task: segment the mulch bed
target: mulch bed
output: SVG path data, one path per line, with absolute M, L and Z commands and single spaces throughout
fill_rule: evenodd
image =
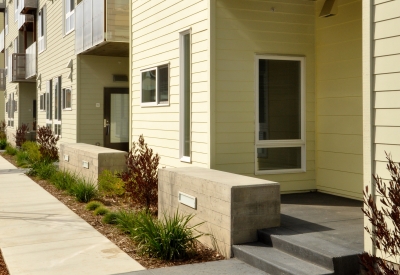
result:
M 2 255 L 1 250 L 0 253 L 0 275 L 9 275 L 9 273 L 3 258 Z
M 34 177 L 29 177 L 34 181 L 68 207 L 116 245 L 143 266 L 148 269 L 204 262 L 220 260 L 224 259 L 224 257 L 213 250 L 204 246 L 200 242 L 197 246 L 195 255 L 189 259 L 172 261 L 167 261 L 149 257 L 138 253 L 136 245 L 133 242 L 130 237 L 115 227 L 115 226 L 102 223 L 102 216 L 96 216 L 85 208 L 86 204 L 78 202 L 73 197 L 58 189 L 55 186 L 48 182 Z M 131 209 L 133 208 L 128 199 L 117 197 L 103 197 L 97 200 L 100 201 L 108 208 L 112 211 L 119 209 Z M 1 154 L 3 157 L 16 166 L 15 159 L 11 156 L 5 154 Z M 0 275 L 3 275 L 2 271 L 0 271 Z

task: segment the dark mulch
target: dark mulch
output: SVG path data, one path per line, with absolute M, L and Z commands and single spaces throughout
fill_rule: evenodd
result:
M 204 246 L 200 243 L 198 243 L 195 255 L 189 259 L 173 261 L 166 261 L 145 256 L 138 253 L 136 246 L 130 238 L 130 237 L 115 227 L 115 226 L 102 223 L 102 216 L 96 216 L 85 208 L 86 204 L 77 202 L 74 198 L 63 191 L 58 190 L 56 187 L 47 181 L 32 177 L 30 178 L 63 203 L 83 219 L 90 224 L 102 234 L 124 251 L 131 257 L 137 261 L 147 269 L 196 263 L 220 260 L 224 259 L 224 257 L 213 250 Z M 97 199 L 100 201 L 108 208 L 113 211 L 119 209 L 132 209 L 133 206 L 130 203 L 126 198 L 116 197 L 104 197 Z M 5 158 L 16 166 L 14 158 L 5 154 L 0 154 Z
M 2 256 L 1 249 L 0 252 L 0 275 L 9 275 L 9 273 L 6 265 Z

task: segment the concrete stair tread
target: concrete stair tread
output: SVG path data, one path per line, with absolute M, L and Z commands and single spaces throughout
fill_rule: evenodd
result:
M 271 247 L 259 242 L 233 246 L 234 256 L 239 259 L 270 274 L 291 275 L 334 275 L 333 271 L 303 260 L 272 247 Z
M 362 251 L 356 251 L 342 246 L 324 238 L 318 232 L 314 233 L 300 233 L 284 227 L 279 227 L 277 228 L 273 228 L 258 230 L 258 240 L 266 244 L 284 252 L 299 258 L 330 270 L 334 270 L 336 275 L 352 275 L 357 273 L 359 269 L 359 263 L 358 254 Z
M 318 253 L 332 258 L 358 254 L 363 252 L 350 249 L 336 244 L 336 243 L 323 239 L 308 233 L 304 233 L 302 234 L 294 231 L 287 228 L 281 227 L 276 228 L 272 228 L 259 230 L 259 240 L 264 238 L 261 234 L 265 234 L 273 236 L 275 238 L 289 242 L 294 245 L 309 249 L 318 252 Z

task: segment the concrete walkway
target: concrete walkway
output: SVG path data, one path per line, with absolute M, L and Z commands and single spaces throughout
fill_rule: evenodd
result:
M 126 273 L 145 269 L 141 265 L 130 257 L 85 221 L 46 191 L 6 160 L 0 156 L 0 248 L 11 275 L 27 274 L 32 275 L 38 274 L 42 275 L 49 274 L 56 275 L 69 274 L 97 274 L 95 275 Z

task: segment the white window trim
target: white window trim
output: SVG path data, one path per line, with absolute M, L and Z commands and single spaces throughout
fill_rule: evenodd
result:
M 68 18 L 74 15 L 75 9 L 75 8 L 67 12 L 66 6 L 66 0 L 64 0 L 63 1 L 63 28 L 64 36 L 68 35 L 69 34 L 75 30 L 75 19 L 74 21 L 73 19 L 74 25 L 71 29 L 67 31 L 66 28 L 66 22 Z M 70 0 L 67 0 L 68 2 Z
M 38 29 L 37 31 L 38 35 L 38 39 L 37 44 L 38 54 L 39 54 L 45 51 L 47 47 L 46 42 L 47 22 L 46 5 L 45 5 L 39 10 L 38 15 Z M 44 32 L 40 34 L 43 36 L 39 36 L 39 31 L 41 28 L 42 27 L 43 31 Z M 43 48 L 40 47 L 40 46 L 43 42 Z M 43 22 L 43 27 L 41 26 L 42 24 Z
M 9 11 L 7 6 L 5 9 L 4 15 L 5 19 L 5 35 L 8 35 L 9 25 Z
M 18 17 L 19 5 L 17 2 L 19 1 L 15 0 L 14 1 L 14 19 L 16 23 L 18 21 Z M 22 0 L 18 0 L 20 1 Z
M 158 107 L 169 106 L 170 104 L 170 65 L 169 63 L 165 63 L 160 65 L 149 68 L 144 69 L 140 71 L 140 106 L 143 107 Z M 142 75 L 143 73 L 149 71 L 153 71 L 151 70 L 156 70 L 156 92 L 155 90 L 156 97 L 155 102 L 142 102 L 142 95 L 143 97 L 142 88 Z M 167 66 L 168 70 L 168 101 L 161 101 L 159 100 L 158 81 L 158 76 L 159 74 L 158 69 L 161 67 L 165 67 L 163 66 Z
M 288 56 L 270 55 L 256 55 L 255 60 L 255 85 L 254 89 L 255 95 L 255 151 L 254 155 L 255 165 L 255 175 L 272 174 L 299 173 L 306 172 L 306 125 L 305 121 L 306 111 L 306 88 L 305 57 Z M 259 140 L 259 95 L 258 91 L 259 85 L 259 60 L 266 60 L 285 60 L 300 61 L 301 67 L 301 90 L 300 94 L 301 98 L 300 101 L 301 109 L 300 113 L 301 121 L 301 139 L 291 140 Z M 257 149 L 262 148 L 284 148 L 291 147 L 301 148 L 301 169 L 289 169 L 267 170 L 258 170 L 257 165 Z
M 67 88 L 62 88 L 62 111 L 71 111 L 72 109 L 72 87 L 65 87 Z M 66 93 L 65 92 L 66 90 L 70 90 L 71 94 L 71 107 L 65 108 L 64 107 Z
M 61 138 L 62 136 L 61 134 L 57 134 L 55 130 L 55 125 L 62 125 L 62 105 L 63 103 L 62 98 L 61 77 L 54 77 L 52 81 L 52 90 L 53 94 L 52 98 L 53 104 L 52 108 L 54 109 L 54 113 L 52 117 L 53 131 L 54 134 Z M 60 105 L 58 106 L 59 110 L 59 113 L 57 112 L 55 107 L 58 102 L 56 102 L 56 97 L 58 101 L 59 99 Z M 61 118 L 57 116 L 60 114 Z M 56 89 L 56 84 L 58 88 L 58 89 Z M 59 89 L 59 95 L 58 92 Z
M 46 125 L 51 125 L 51 129 L 52 128 L 53 116 L 53 108 L 52 85 L 53 85 L 52 80 L 48 80 L 47 82 L 46 80 L 46 85 L 45 100 L 46 106 L 45 104 L 46 118 Z M 49 119 L 47 116 L 47 112 L 50 112 L 51 116 Z
M 184 129 L 185 128 L 184 123 L 184 76 L 183 78 L 184 72 L 184 36 L 188 34 L 190 35 L 190 52 L 192 55 L 192 44 L 191 29 L 187 29 L 179 33 L 179 63 L 180 77 L 179 84 L 180 100 L 179 109 L 180 107 L 179 116 L 179 152 L 180 162 L 192 163 L 192 150 L 190 150 L 190 156 L 184 156 L 184 148 L 185 144 Z M 192 108 L 190 111 L 190 121 L 192 121 Z M 192 140 L 192 132 L 190 128 L 190 143 Z M 192 66 L 192 60 L 189 61 L 191 68 Z M 190 83 L 192 86 L 192 79 L 190 76 Z M 191 102 L 191 94 L 190 96 L 190 104 Z M 192 67 L 190 71 L 192 72 Z

